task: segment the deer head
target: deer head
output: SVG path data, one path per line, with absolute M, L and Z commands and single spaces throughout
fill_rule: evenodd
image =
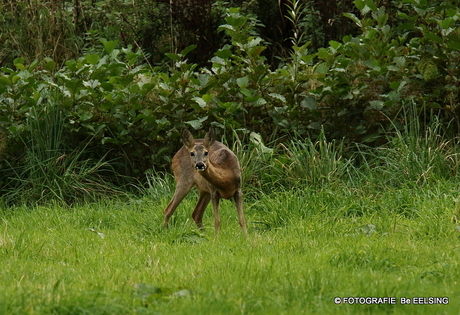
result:
M 211 128 L 205 136 L 204 140 L 195 140 L 189 130 L 184 129 L 182 135 L 182 139 L 185 146 L 188 150 L 190 154 L 190 159 L 193 166 L 196 170 L 201 172 L 207 170 L 209 155 L 209 151 L 211 147 L 215 141 L 215 134 L 213 129 Z

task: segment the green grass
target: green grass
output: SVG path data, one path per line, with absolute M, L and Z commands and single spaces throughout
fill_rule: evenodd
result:
M 458 214 L 458 183 L 442 182 L 421 189 L 406 188 L 371 191 L 334 184 L 315 190 L 304 187 L 294 190 L 279 191 L 246 201 L 245 206 L 250 235 L 245 239 L 238 225 L 235 210 L 231 202 L 222 202 L 222 232 L 215 238 L 212 223 L 212 210 L 205 214 L 205 231 L 196 231 L 190 216 L 195 200 L 192 195 L 176 210 L 170 229 L 161 229 L 162 211 L 171 197 L 169 181 L 160 181 L 166 194 L 161 198 L 161 189 L 129 202 L 111 201 L 68 208 L 59 206 L 21 207 L 2 211 L 0 230 L 0 314 L 358 314 L 459 314 L 460 245 L 458 228 L 451 218 Z M 396 297 L 396 305 L 334 304 L 335 297 Z M 402 297 L 449 297 L 449 305 L 400 305 Z
M 6 187 L 2 187 L 2 199 L 7 204 L 43 204 L 55 201 L 68 205 L 85 201 L 94 201 L 110 195 L 123 195 L 122 191 L 109 182 L 108 178 L 114 179 L 116 175 L 112 166 L 113 161 L 108 161 L 103 158 L 98 160 L 88 159 L 90 151 L 86 148 L 92 139 L 89 139 L 78 148 L 70 149 L 65 140 L 66 136 L 64 131 L 65 117 L 55 104 L 52 103 L 42 108 L 32 110 L 24 127 L 25 131 L 20 137 L 24 147 L 24 155 L 18 158 L 15 166 L 9 165 L 6 169 L 2 169 L 4 178 L 8 178 Z
M 96 203 L 86 203 L 74 189 L 60 189 L 81 183 L 89 187 L 86 179 L 60 183 L 61 172 L 29 172 L 29 184 L 15 191 L 16 206 L 0 210 L 0 314 L 316 314 L 460 314 L 460 308 L 460 242 L 459 153 L 456 139 L 446 140 L 436 123 L 424 130 L 416 125 L 394 135 L 385 146 L 377 148 L 357 147 L 356 153 L 347 158 L 342 154 L 343 142 L 329 142 L 323 137 L 315 141 L 293 141 L 270 148 L 254 133 L 233 148 L 239 157 L 243 171 L 246 219 L 250 234 L 246 238 L 240 229 L 234 205 L 224 200 L 221 206 L 221 233 L 216 237 L 214 233 L 212 212 L 209 208 L 204 219 L 206 230 L 197 230 L 190 216 L 197 196 L 192 194 L 179 206 L 167 229 L 162 228 L 163 212 L 173 193 L 174 185 L 171 175 L 152 173 L 147 176 L 147 188 L 138 187 L 140 197 L 119 201 L 106 199 Z M 52 166 L 59 150 L 50 150 L 43 137 L 36 160 L 27 166 Z M 395 298 L 395 304 L 334 304 L 335 298 Z M 448 298 L 448 304 L 424 305 L 402 304 L 400 299 L 427 298 Z M 54 202 L 40 202 L 34 196 L 49 192 L 49 182 L 55 182 L 62 193 Z M 33 178 L 44 179 L 35 190 Z M 69 162 L 67 169 L 71 173 L 77 164 Z M 67 196 L 78 201 L 68 207 Z

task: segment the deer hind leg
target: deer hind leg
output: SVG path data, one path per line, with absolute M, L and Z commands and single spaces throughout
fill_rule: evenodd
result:
M 203 191 L 201 192 L 200 193 L 199 198 L 196 206 L 192 214 L 192 217 L 196 224 L 198 228 L 202 228 L 203 227 L 202 220 L 204 212 L 211 199 L 211 194 L 208 192 Z
M 214 211 L 214 222 L 215 232 L 217 235 L 220 228 L 219 206 L 220 198 L 219 193 L 218 195 L 217 191 L 213 191 L 211 194 L 211 199 Z
M 242 194 L 241 190 L 239 190 L 235 193 L 234 197 L 236 208 L 237 210 L 239 223 L 245 235 L 249 234 L 247 232 L 246 224 L 244 216 L 243 208 L 242 203 Z
M 165 208 L 164 213 L 164 222 L 162 226 L 167 227 L 170 219 L 177 207 L 182 201 L 184 198 L 189 192 L 193 186 L 193 183 L 187 184 L 186 185 L 177 183 L 177 185 L 173 196 L 167 207 Z

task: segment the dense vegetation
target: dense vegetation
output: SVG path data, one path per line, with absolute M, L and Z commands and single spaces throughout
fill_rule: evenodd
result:
M 459 289 L 460 148 L 458 143 L 460 82 L 460 10 L 456 1 L 399 0 L 223 1 L 198 0 L 28 1 L 0 1 L 0 176 L 0 265 L 0 314 L 290 314 L 460 314 Z M 168 167 L 173 154 L 180 146 L 180 130 L 186 126 L 199 136 L 212 125 L 224 143 L 236 152 L 243 169 L 244 206 L 250 235 L 241 234 L 232 204 L 222 201 L 222 231 L 214 236 L 211 211 L 205 214 L 203 230 L 197 230 L 189 217 L 197 196 L 192 193 L 177 210 L 168 229 L 161 228 L 162 215 L 175 186 Z M 396 304 L 334 303 L 336 297 L 393 297 Z M 418 306 L 433 296 L 443 303 Z M 411 303 L 400 303 L 406 297 Z
M 402 131 L 410 124 L 418 124 L 422 130 L 431 123 L 439 124 L 437 132 L 453 146 L 460 126 L 458 122 L 460 42 L 459 8 L 448 1 L 403 1 L 390 5 L 369 0 L 354 1 L 356 13 L 343 13 L 358 28 L 353 35 L 330 41 L 326 47 L 309 50 L 311 35 L 304 24 L 312 18 L 309 8 L 314 4 L 294 1 L 283 4 L 284 19 L 290 22 L 289 53 L 275 67 L 263 53 L 272 45 L 256 33 L 262 28 L 250 6 L 226 9 L 222 3 L 214 4 L 215 16 L 221 25 L 215 30 L 225 39 L 207 62 L 201 65 L 186 59 L 199 45 L 188 46 L 178 53 L 165 52 L 168 61 L 152 66 L 151 57 L 140 45 L 123 45 L 123 40 L 103 39 L 96 12 L 111 12 L 110 18 L 116 24 L 106 29 L 104 35 L 118 38 L 121 27 L 116 21 L 127 19 L 130 13 L 128 3 L 119 14 L 99 2 L 84 19 L 94 21 L 80 39 L 86 42 L 76 51 L 67 52 L 61 45 L 78 42 L 75 34 L 83 25 L 80 9 L 89 2 L 64 3 L 60 6 L 43 3 L 33 7 L 21 2 L 2 4 L 7 13 L 1 18 L 5 42 L 22 54 L 11 60 L 12 51 L 6 52 L 0 74 L 0 119 L 2 126 L 2 192 L 13 191 L 13 196 L 30 196 L 30 200 L 57 198 L 70 203 L 86 195 L 96 195 L 114 185 L 136 184 L 152 166 L 158 171 L 165 170 L 178 143 L 180 129 L 187 126 L 198 130 L 213 125 L 219 128 L 230 142 L 236 140 L 246 144 L 253 137 L 276 148 L 287 147 L 291 138 L 310 139 L 315 142 L 322 137 L 340 142 L 343 155 L 350 158 L 365 145 L 370 148 L 387 144 L 390 136 Z M 33 16 L 38 24 L 22 26 L 16 22 L 25 14 Z M 160 28 L 161 36 L 175 43 L 180 41 Z M 145 25 L 139 12 L 134 13 L 140 31 Z M 164 3 L 150 3 L 157 15 Z M 42 31 L 41 36 L 31 37 L 31 30 Z M 289 156 L 275 149 L 281 160 Z M 58 38 L 51 36 L 56 31 L 60 31 Z M 44 39 L 55 40 L 51 45 Z

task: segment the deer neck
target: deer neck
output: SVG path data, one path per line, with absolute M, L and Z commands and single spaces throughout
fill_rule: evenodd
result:
M 209 162 L 207 167 L 205 171 L 199 173 L 213 186 L 223 195 L 233 195 L 235 190 L 239 187 L 239 179 L 235 175 L 232 170 L 217 167 L 210 162 Z

